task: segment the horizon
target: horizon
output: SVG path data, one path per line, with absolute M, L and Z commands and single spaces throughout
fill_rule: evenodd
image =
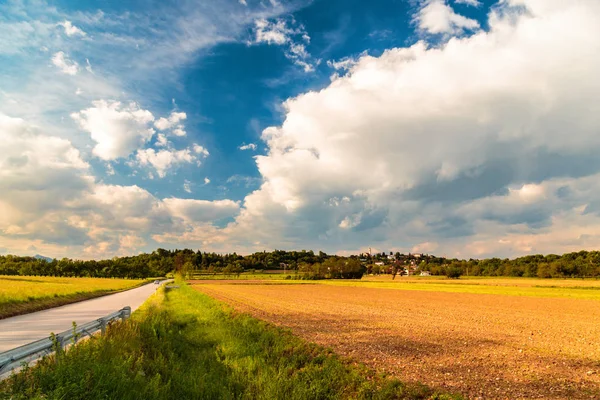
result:
M 582 250 L 564 253 L 532 253 L 509 257 L 464 258 L 448 257 L 445 255 L 430 253 L 395 252 L 378 250 L 371 253 L 367 252 L 347 254 L 333 254 L 324 252 L 327 256 L 342 257 L 346 257 L 359 256 L 367 254 L 376 255 L 386 254 L 386 255 L 399 253 L 404 256 L 409 255 L 417 255 L 451 260 L 456 259 L 460 261 L 474 260 L 479 261 L 487 260 L 497 258 L 503 260 L 512 260 L 529 257 L 538 256 L 546 257 L 551 256 L 557 256 L 561 257 L 565 255 L 583 252 L 591 253 L 592 252 L 600 252 L 600 250 Z M 151 251 L 117 257 L 134 257 L 145 254 L 152 254 L 159 250 L 166 250 L 174 252 L 189 250 L 195 253 L 205 253 L 209 254 L 213 253 L 222 256 L 235 254 L 244 257 L 259 253 L 270 253 L 278 251 L 291 252 L 311 252 L 318 255 L 323 250 L 308 250 L 304 249 L 300 250 L 283 250 L 279 249 L 256 251 L 252 253 L 222 252 L 222 253 L 206 251 L 199 249 L 182 248 L 168 249 L 158 248 Z M 86 259 L 67 257 L 56 258 L 40 254 L 30 255 L 8 254 L 0 254 L 0 256 L 26 257 L 35 258 L 39 258 L 47 260 L 59 260 L 65 258 L 77 261 L 99 261 L 112 259 L 114 257 L 93 259 L 95 258 Z
M 210 252 L 248 254 L 265 249 L 320 248 L 328 254 L 358 254 L 372 247 L 394 252 L 440 254 L 459 259 L 512 258 L 536 254 L 562 254 L 600 248 L 600 122 L 597 117 L 600 92 L 600 3 L 596 0 L 430 0 L 400 1 L 238 0 L 102 2 L 101 6 L 70 0 L 18 0 L 0 4 L 0 186 L 0 254 L 42 254 L 51 258 L 102 259 L 180 247 L 199 248 Z

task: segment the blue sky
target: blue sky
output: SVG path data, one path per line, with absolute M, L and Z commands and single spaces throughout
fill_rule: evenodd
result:
M 94 258 L 185 246 L 207 250 L 248 252 L 275 248 L 320 250 L 347 253 L 368 249 L 433 252 L 458 257 L 507 256 L 537 252 L 559 252 L 599 246 L 597 213 L 600 196 L 592 188 L 600 168 L 596 159 L 598 123 L 594 120 L 598 37 L 597 4 L 591 0 L 568 5 L 558 0 L 273 1 L 104 1 L 98 2 L 15 0 L 0 4 L 0 154 L 0 252 Z

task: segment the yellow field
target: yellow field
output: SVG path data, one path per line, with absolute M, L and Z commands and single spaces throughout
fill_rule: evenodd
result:
M 99 296 L 108 293 L 135 287 L 144 284 L 144 280 L 109 279 L 103 278 L 69 278 L 47 277 L 13 276 L 0 276 L 0 319 L 11 316 L 39 310 Z
M 389 275 L 365 277 L 361 280 L 350 280 L 344 281 L 338 280 L 316 281 L 320 284 L 338 286 L 348 286 L 370 288 L 393 289 L 455 293 L 488 294 L 533 297 L 586 299 L 600 300 L 600 280 L 589 279 L 585 280 L 579 279 L 549 279 L 527 278 L 504 278 L 472 277 L 456 280 L 443 277 L 397 277 L 393 281 Z

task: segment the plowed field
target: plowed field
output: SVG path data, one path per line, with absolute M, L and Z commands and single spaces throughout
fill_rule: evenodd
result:
M 408 382 L 419 381 L 432 387 L 460 393 L 470 398 L 493 399 L 600 399 L 600 302 L 595 300 L 560 298 L 543 298 L 496 295 L 320 285 L 299 285 L 204 283 L 196 282 L 194 288 L 229 304 L 238 310 L 289 329 L 303 338 L 332 348 L 341 355 L 354 359 Z

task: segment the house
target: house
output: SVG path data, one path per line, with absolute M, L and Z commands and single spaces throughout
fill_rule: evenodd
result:
M 422 271 L 420 274 L 420 276 L 431 276 L 431 272 L 429 271 Z

